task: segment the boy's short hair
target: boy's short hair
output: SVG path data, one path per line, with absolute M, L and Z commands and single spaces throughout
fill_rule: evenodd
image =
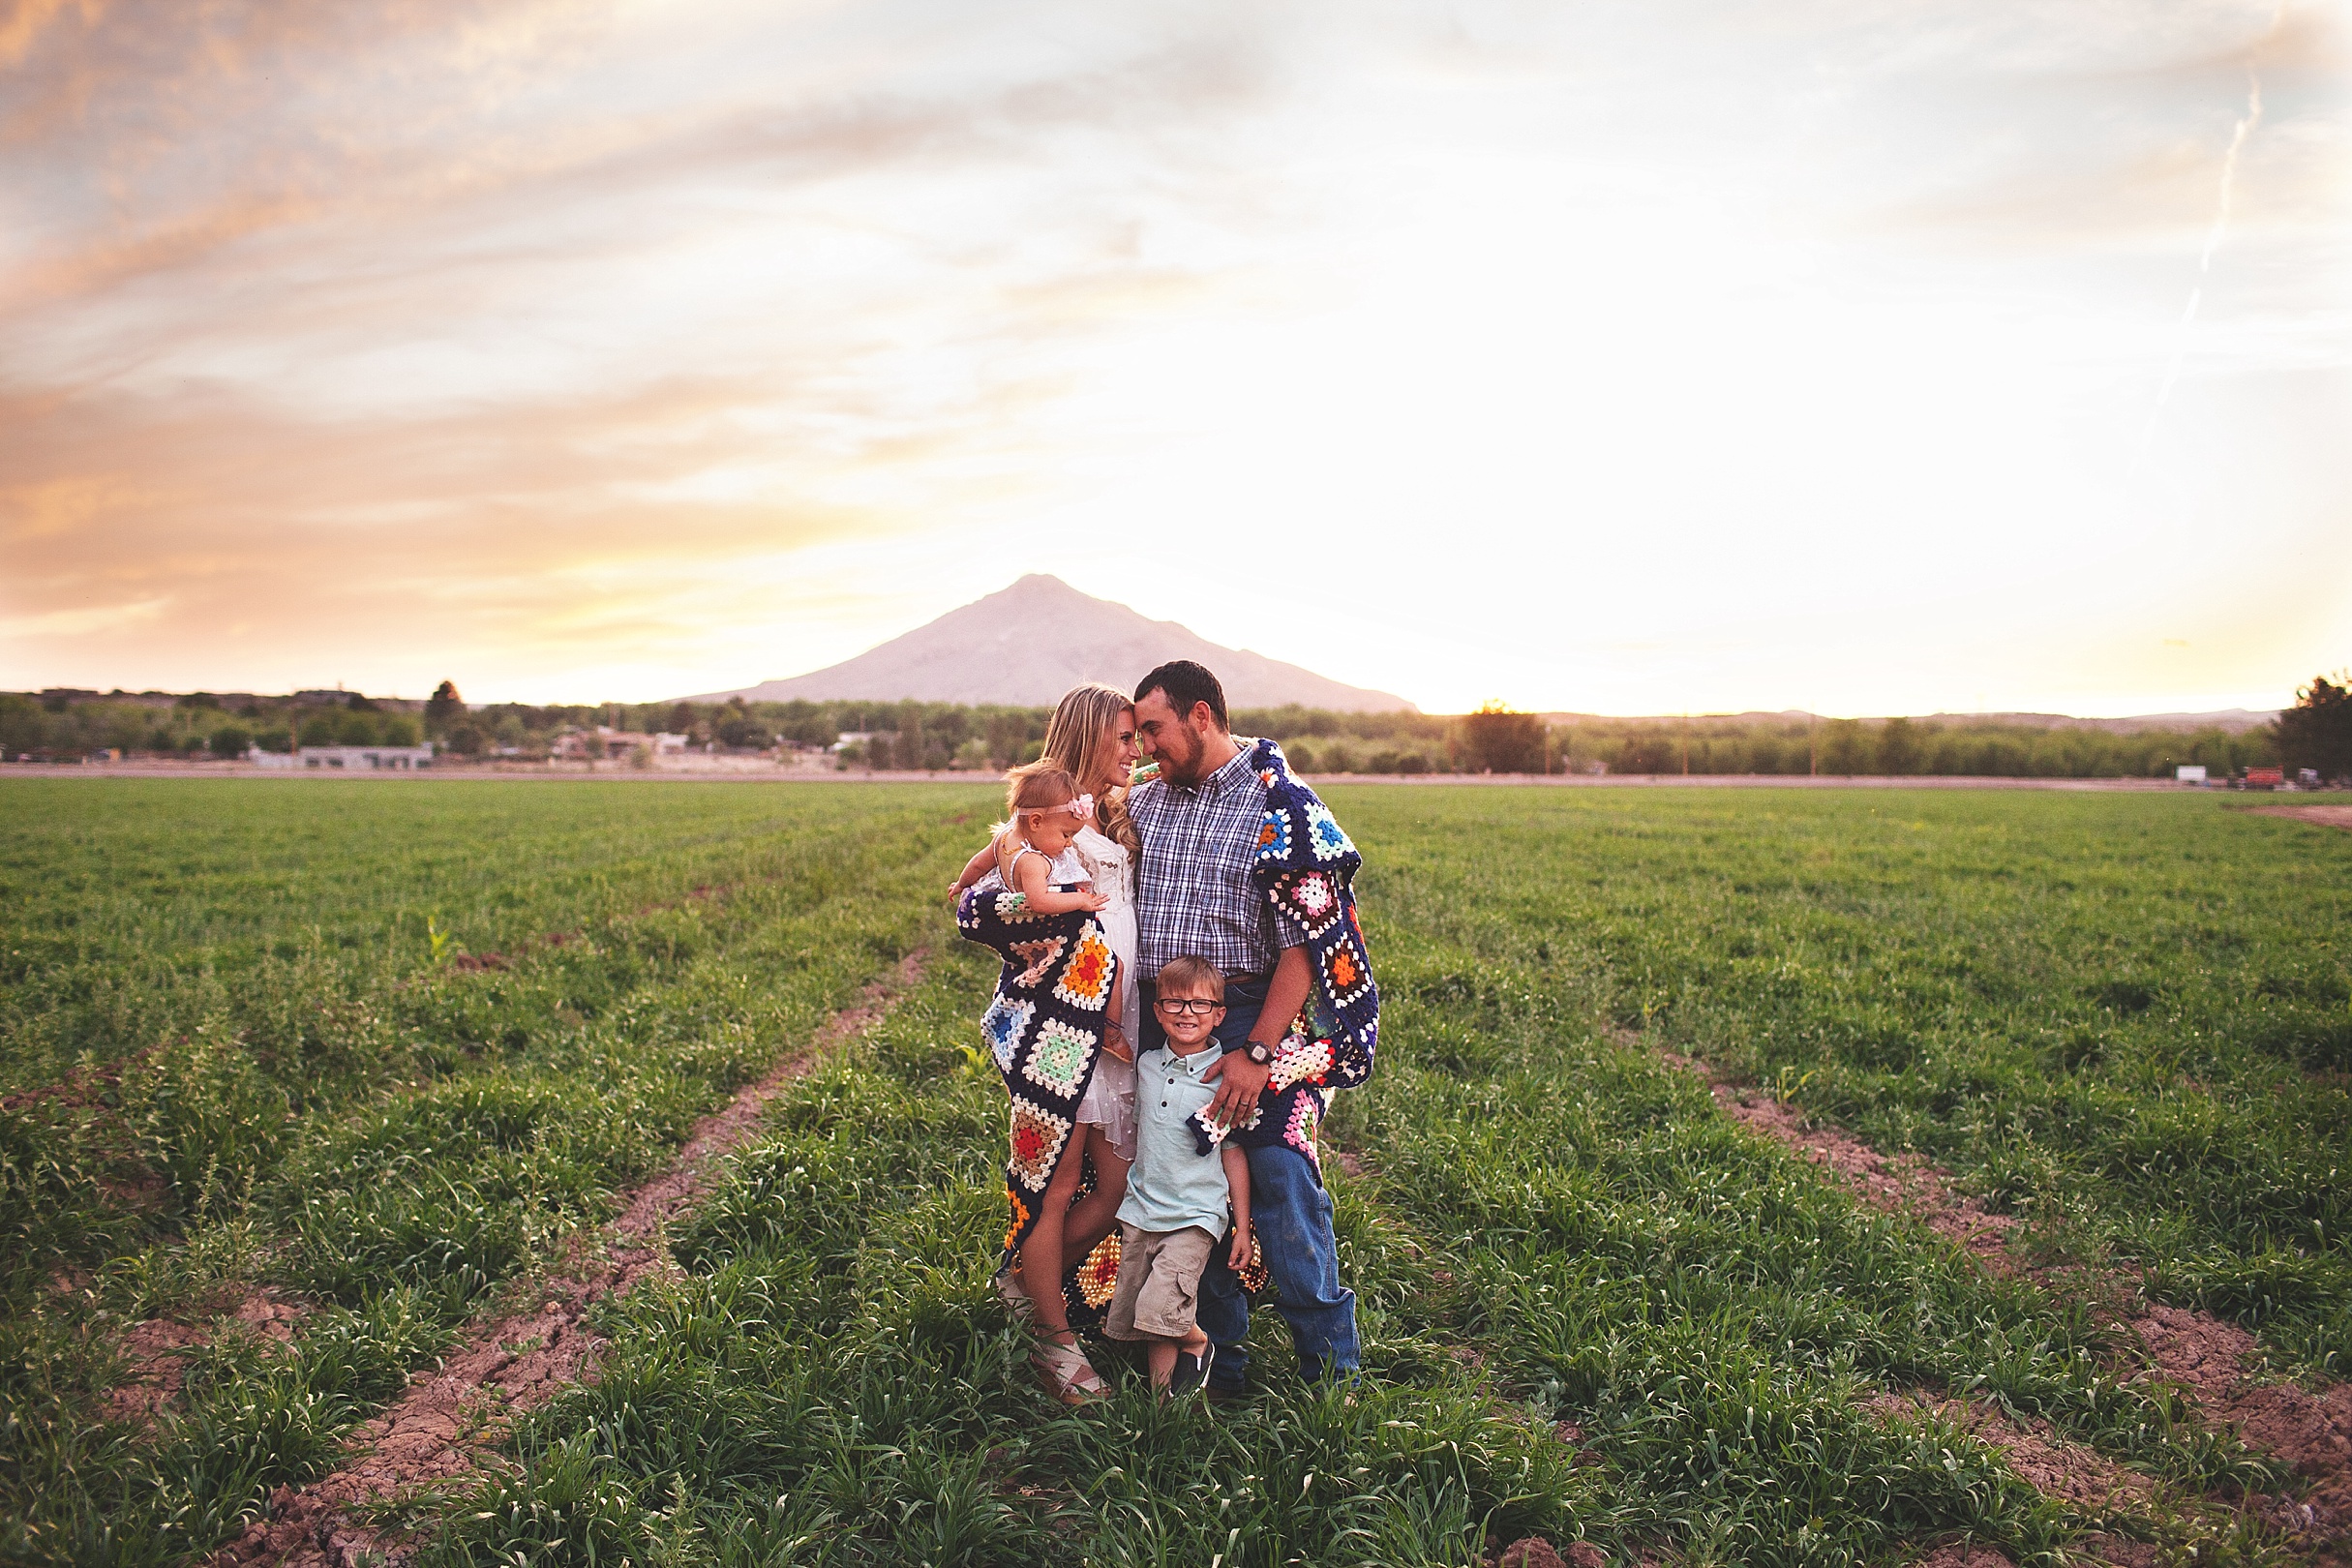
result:
M 1221 972 L 1204 958 L 1192 955 L 1184 955 L 1169 960 L 1160 968 L 1155 978 L 1157 993 L 1164 996 L 1179 991 L 1188 992 L 1207 990 L 1221 1002 L 1224 993 L 1225 980 Z

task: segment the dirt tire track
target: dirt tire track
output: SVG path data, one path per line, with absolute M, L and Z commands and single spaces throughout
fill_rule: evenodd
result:
M 1864 1199 L 1884 1211 L 1910 1215 L 1979 1259 L 1991 1273 L 2005 1275 L 2018 1272 L 2005 1250 L 2019 1222 L 2011 1216 L 1989 1213 L 1975 1199 L 1959 1194 L 1949 1176 L 1919 1156 L 1886 1156 L 1836 1127 L 1813 1123 L 1794 1107 L 1757 1091 L 1714 1080 L 1704 1064 L 1666 1052 L 1668 1063 L 1709 1079 L 1715 1101 L 1735 1119 L 1834 1171 Z
M 626 1293 L 648 1276 L 675 1273 L 663 1233 L 700 1196 L 711 1163 L 749 1141 L 767 1105 L 829 1048 L 866 1033 L 920 978 L 928 952 L 918 950 L 865 989 L 859 1002 L 830 1017 L 806 1047 L 792 1052 L 717 1112 L 701 1120 L 667 1171 L 630 1192 L 624 1210 L 588 1245 L 576 1245 L 561 1273 L 544 1282 L 535 1306 L 481 1327 L 436 1370 L 350 1435 L 351 1462 L 300 1489 L 280 1488 L 269 1500 L 267 1515 L 211 1555 L 212 1568 L 354 1568 L 363 1558 L 399 1561 L 406 1553 L 351 1515 L 411 1488 L 465 1477 L 518 1414 L 544 1403 L 562 1388 L 590 1377 L 604 1341 L 584 1324 L 589 1308 Z
M 2308 1541 L 2327 1561 L 2352 1560 L 2352 1385 L 2338 1383 L 2316 1395 L 2290 1383 L 2260 1381 L 2263 1359 L 2250 1333 L 2205 1312 L 2148 1303 L 2134 1288 L 2118 1293 L 2130 1304 L 2124 1325 L 2139 1342 L 2155 1372 L 2186 1388 L 2210 1426 L 2236 1431 L 2246 1443 L 2288 1463 L 2310 1488 L 2305 1499 L 2247 1498 L 2269 1523 Z M 1755 1090 L 1720 1081 L 1704 1062 L 1662 1051 L 1664 1061 L 1708 1081 L 1716 1101 L 1738 1121 L 1838 1174 L 1865 1202 L 1919 1220 L 1976 1257 L 1989 1272 L 2005 1276 L 2027 1273 L 2005 1250 L 2016 1220 L 1988 1212 L 1958 1192 L 1950 1175 L 1918 1156 L 1886 1157 L 1850 1134 Z M 2074 1501 L 2072 1487 L 2095 1481 L 2061 1451 L 2030 1454 L 2029 1467 L 2049 1457 L 2067 1462 L 2069 1480 L 2056 1493 L 2023 1468 L 2019 1473 L 2045 1493 Z M 2006 1453 L 2022 1453 L 2010 1438 L 1979 1432 Z M 2307 807 L 2279 810 L 2347 812 L 2352 808 Z
M 2097 1517 L 2124 1508 L 2144 1508 L 2155 1498 L 2156 1483 L 2086 1447 L 2059 1436 L 2049 1423 L 2036 1418 L 2020 1424 L 1990 1404 L 1911 1391 L 1877 1395 L 1867 1404 L 1879 1415 L 1915 1423 L 1926 1416 L 1941 1419 L 2001 1453 L 2010 1469 L 2043 1495 L 2063 1500 L 2083 1514 Z
M 2352 805 L 2298 805 L 2293 806 L 2268 806 L 2252 808 L 2252 814 L 2280 817 L 2352 831 Z

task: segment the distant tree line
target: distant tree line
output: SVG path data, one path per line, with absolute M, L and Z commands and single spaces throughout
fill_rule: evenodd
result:
M 811 750 L 838 747 L 846 766 L 885 769 L 995 769 L 1039 755 L 1050 709 L 917 702 L 824 702 L 750 703 L 734 698 L 726 703 L 615 704 L 598 707 L 537 707 L 505 703 L 427 714 L 429 728 L 457 755 L 545 757 L 561 734 L 601 726 L 625 733 L 680 735 L 692 748 L 751 755 L 783 747 Z
M 1281 736 L 1295 765 L 1322 772 L 1561 772 L 1620 774 L 1937 775 L 2033 777 L 2166 777 L 2178 765 L 2203 763 L 2217 776 L 2277 762 L 2277 746 L 2267 729 L 2232 735 L 2218 729 L 2120 735 L 2082 725 L 2050 727 L 1966 721 L 1772 719 L 1696 717 L 1686 720 L 1583 718 L 1556 720 L 1494 709 L 1456 718 L 1424 718 L 1427 728 L 1369 737 L 1331 724 Z
M 1678 719 L 1550 718 L 1494 705 L 1466 715 L 1342 712 L 1296 706 L 1234 710 L 1236 733 L 1276 737 L 1301 770 L 1330 773 L 1534 773 L 2156 777 L 2190 763 L 2226 777 L 2250 767 L 2312 768 L 2327 779 L 2352 779 L 2352 678 L 2317 677 L 2275 724 L 2233 735 L 2220 730 L 2117 734 L 2083 723 L 2041 727 L 2005 722 L 1721 717 Z M 1050 709 L 904 701 L 468 706 L 447 680 L 422 705 L 334 692 L 229 700 L 208 694 L 56 693 L 0 695 L 0 748 L 12 759 L 79 756 L 108 748 L 142 756 L 238 756 L 250 745 L 413 744 L 426 738 L 459 758 L 544 760 L 566 733 L 680 734 L 693 748 L 740 754 L 827 749 L 850 769 L 994 771 L 1039 755 Z
M 107 750 L 144 757 L 238 757 L 254 746 L 283 754 L 297 745 L 417 745 L 426 738 L 420 716 L 357 694 L 226 699 L 207 693 L 53 693 L 0 695 L 0 751 L 10 760 L 76 758 Z

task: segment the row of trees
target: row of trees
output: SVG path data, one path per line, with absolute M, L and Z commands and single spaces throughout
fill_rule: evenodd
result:
M 1330 727 L 1287 733 L 1273 724 L 1258 727 L 1282 739 L 1294 764 L 1319 772 L 1450 772 L 2086 777 L 2167 776 L 2180 764 L 2205 764 L 2217 775 L 2279 762 L 2279 746 L 2270 731 L 2114 734 L 2086 724 L 2047 728 L 1997 723 L 1728 718 L 1674 720 L 1548 719 L 1495 706 L 1457 719 L 1419 719 L 1421 727 L 1375 739 Z
M 458 755 L 544 757 L 563 733 L 602 726 L 622 732 L 682 734 L 691 746 L 739 753 L 766 752 L 781 747 L 808 750 L 832 747 L 846 735 L 868 736 L 844 750 L 850 766 L 890 769 L 998 768 L 1038 754 L 1049 710 L 917 702 L 848 702 L 612 704 L 593 708 L 499 704 L 467 709 L 449 682 L 426 705 L 427 729 Z
M 1277 737 L 1302 770 L 1337 773 L 1548 772 L 2091 777 L 2166 776 L 2181 764 L 2203 764 L 2218 777 L 2261 766 L 2314 769 L 2327 779 L 2352 778 L 2352 679 L 2315 678 L 2275 725 L 2236 734 L 2221 731 L 2114 733 L 2088 724 L 2039 727 L 1993 722 L 1725 717 L 1679 720 L 1552 719 L 1493 705 L 1471 714 L 1347 713 L 1295 707 L 1235 710 L 1236 733 Z M 81 755 L 107 748 L 149 756 L 239 755 L 250 743 L 284 752 L 294 744 L 412 744 L 427 737 L 456 756 L 544 758 L 563 734 L 602 726 L 624 732 L 683 734 L 691 745 L 743 753 L 832 747 L 844 736 L 861 737 L 839 752 L 845 768 L 992 771 L 1039 755 L 1049 709 L 903 701 L 533 706 L 509 703 L 469 708 L 446 680 L 417 713 L 350 693 L 243 700 L 232 708 L 207 694 L 0 695 L 0 747 L 11 757 Z
M 108 750 L 144 757 L 238 757 L 255 745 L 284 754 L 295 745 L 416 745 L 425 739 L 424 728 L 414 713 L 391 710 L 356 693 L 328 702 L 278 698 L 244 701 L 232 707 L 206 693 L 183 696 L 116 694 L 60 701 L 27 694 L 0 694 L 0 750 L 9 760 L 75 758 Z

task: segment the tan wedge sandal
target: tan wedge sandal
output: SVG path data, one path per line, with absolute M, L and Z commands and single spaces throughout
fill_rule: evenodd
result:
M 1008 1265 L 994 1276 L 994 1284 L 1009 1314 L 1016 1324 L 1026 1327 L 1035 1321 L 1035 1309 L 1030 1297 L 1017 1281 L 1011 1268 Z
M 1047 1336 L 1040 1336 L 1030 1354 L 1030 1364 L 1037 1370 L 1046 1390 L 1067 1406 L 1082 1405 L 1106 1395 L 1108 1389 L 1073 1339 L 1066 1345 Z

